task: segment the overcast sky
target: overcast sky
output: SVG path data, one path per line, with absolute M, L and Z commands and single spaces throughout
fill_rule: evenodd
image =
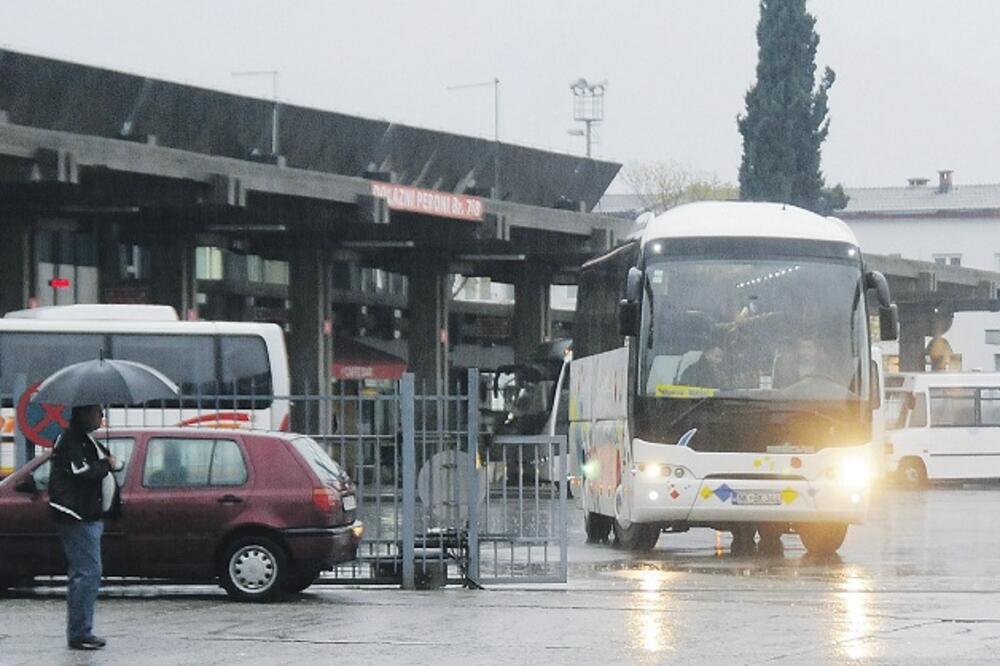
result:
M 754 78 L 758 8 L 756 0 L 522 0 L 320 1 L 298 0 L 90 0 L 0 0 L 0 46 L 202 86 L 270 97 L 270 79 L 232 77 L 233 70 L 279 69 L 281 100 L 466 134 L 493 136 L 493 101 L 490 87 L 448 91 L 447 86 L 500 78 L 500 132 L 502 140 L 568 152 L 583 152 L 583 140 L 566 134 L 573 125 L 569 82 L 579 77 L 609 81 L 598 155 L 621 162 L 664 160 L 735 182 L 742 148 L 734 119 L 743 109 L 743 96 Z M 954 168 L 956 184 L 1000 183 L 1000 40 L 1000 0 L 809 0 L 821 39 L 817 65 L 834 67 L 838 79 L 831 93 L 831 133 L 824 147 L 823 166 L 828 182 L 854 186 L 903 185 L 909 176 L 935 177 L 936 169 Z

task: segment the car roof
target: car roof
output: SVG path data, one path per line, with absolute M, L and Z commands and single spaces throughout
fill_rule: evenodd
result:
M 305 436 L 300 434 L 281 431 L 240 429 L 236 428 L 186 427 L 162 427 L 123 426 L 119 427 L 102 428 L 92 434 L 98 439 L 133 436 L 131 437 L 146 436 L 171 437 L 181 438 L 186 437 L 196 437 L 207 438 L 213 436 L 265 436 L 289 441 Z

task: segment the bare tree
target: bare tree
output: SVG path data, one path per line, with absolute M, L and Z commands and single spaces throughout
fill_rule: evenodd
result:
M 644 208 L 659 213 L 678 205 L 695 201 L 710 200 L 735 200 L 739 198 L 739 188 L 734 184 L 722 181 L 714 174 L 697 173 L 685 166 L 674 162 L 644 162 L 630 164 L 623 170 L 623 177 L 626 183 L 639 198 Z

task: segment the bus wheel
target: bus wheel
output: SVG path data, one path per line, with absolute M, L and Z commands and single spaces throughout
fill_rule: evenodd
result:
M 613 530 L 615 538 L 615 545 L 625 550 L 632 551 L 648 551 L 654 548 L 660 536 L 661 530 L 659 524 L 631 523 L 626 527 L 622 526 L 617 519 L 613 519 Z
M 612 529 L 612 524 L 613 518 L 597 513 L 588 511 L 585 515 L 585 531 L 587 539 L 585 542 L 595 544 L 607 544 L 609 540 L 609 535 Z
M 804 523 L 798 525 L 796 529 L 805 548 L 810 555 L 832 555 L 838 550 L 845 540 L 848 529 L 848 525 L 844 523 Z
M 770 557 L 781 557 L 784 552 L 781 538 L 785 530 L 780 524 L 768 523 L 762 523 L 757 526 L 757 530 L 759 535 L 759 541 L 757 547 L 759 554 Z
M 732 539 L 730 550 L 732 556 L 740 557 L 751 556 L 756 552 L 756 545 L 754 540 L 756 533 L 756 527 L 752 524 L 737 524 L 731 529 Z
M 924 486 L 927 481 L 927 475 L 925 466 L 922 460 L 918 458 L 905 458 L 900 462 L 898 470 L 898 477 L 906 488 L 919 488 Z

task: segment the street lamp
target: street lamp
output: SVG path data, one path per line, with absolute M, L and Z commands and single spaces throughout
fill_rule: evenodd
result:
M 591 158 L 593 139 L 592 128 L 594 124 L 602 122 L 604 117 L 604 96 L 607 85 L 606 81 L 590 83 L 582 77 L 570 83 L 570 88 L 574 97 L 573 105 L 574 115 L 574 120 L 585 123 L 585 130 L 570 130 L 570 134 L 576 136 L 586 136 L 586 156 Z
M 230 72 L 233 77 L 252 76 L 270 76 L 272 80 L 272 98 L 273 102 L 271 134 L 271 154 L 275 156 L 279 155 L 279 140 L 278 136 L 279 118 L 278 86 L 279 74 L 279 70 L 252 70 L 248 71 L 244 71 Z
M 494 170 L 494 195 L 497 199 L 501 198 L 500 179 L 500 153 L 499 130 L 499 91 L 500 79 L 494 76 L 493 80 L 449 86 L 446 89 L 450 91 L 491 86 L 493 87 L 494 107 L 493 117 L 494 123 L 494 139 L 495 147 Z

